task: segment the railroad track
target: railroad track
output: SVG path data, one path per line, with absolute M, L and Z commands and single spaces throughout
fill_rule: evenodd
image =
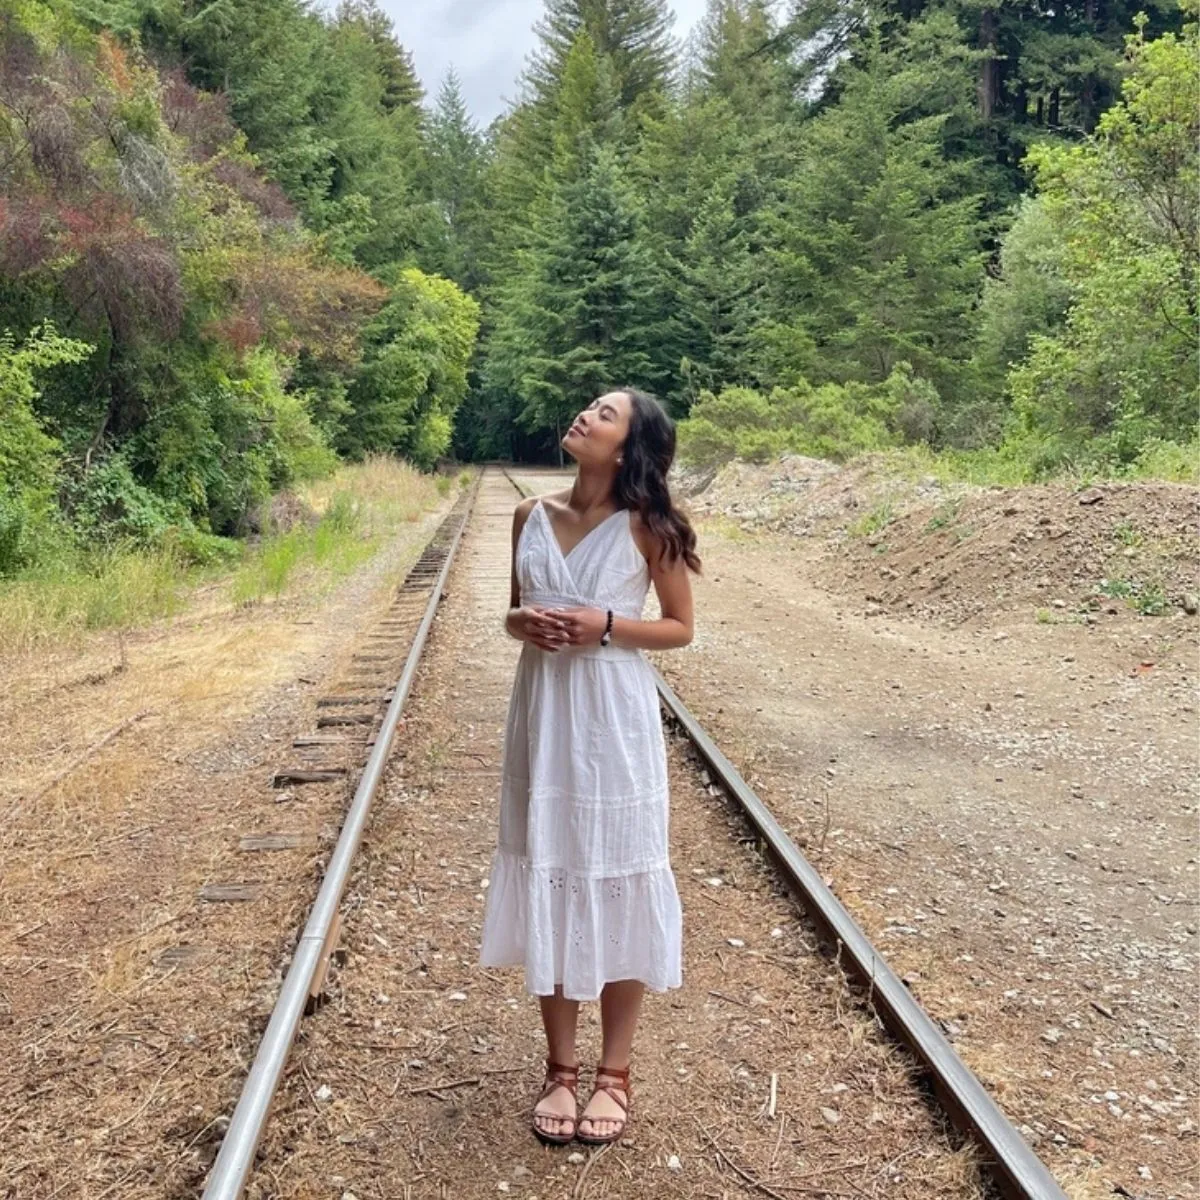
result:
M 706 791 L 719 791 L 742 822 L 747 822 L 778 880 L 803 908 L 837 963 L 858 979 L 865 1022 L 881 1022 L 922 1066 L 937 1103 L 978 1145 L 981 1165 L 1003 1195 L 1034 1200 L 1064 1200 L 1064 1193 L 883 958 L 733 766 L 703 731 L 679 698 L 659 675 L 657 683 L 668 719 L 707 767 Z M 530 487 L 506 471 L 488 471 L 444 524 L 440 553 L 427 559 L 412 592 L 431 589 L 402 674 L 393 691 L 320 892 L 204 1192 L 205 1200 L 239 1196 L 250 1174 L 272 1100 L 305 1007 L 331 953 L 338 925 L 337 910 L 395 732 L 402 716 L 439 599 L 469 517 L 467 508 L 479 492 L 485 499 L 469 582 L 488 594 L 478 611 L 501 605 L 507 592 L 507 521 L 516 492 L 527 495 Z M 710 1147 L 742 1189 L 775 1197 L 782 1194 L 741 1166 L 697 1120 Z M 490 695 L 481 688 L 459 721 L 485 717 L 495 722 L 506 666 L 492 669 Z M 485 796 L 498 763 L 498 745 L 495 737 L 474 741 L 481 749 L 463 752 L 482 763 L 477 784 Z M 482 1086 L 487 1077 L 507 1075 L 517 1067 L 481 1072 L 477 1077 L 409 1089 L 409 1096 L 431 1095 L 441 1100 L 463 1085 Z M 750 1009 L 754 1004 L 711 988 L 708 996 Z M 425 907 L 417 875 L 419 854 L 413 853 L 412 869 L 418 909 Z M 327 706 L 328 711 L 348 715 L 355 711 L 350 703 Z M 422 951 L 420 977 L 431 980 L 429 957 Z M 847 1194 L 832 1189 L 803 1188 L 810 1194 Z M 770 1108 L 774 1118 L 776 1075 L 772 1073 Z M 466 720 L 473 739 L 484 721 Z M 455 1196 L 442 1183 L 436 1196 Z M 401 1085 L 403 1072 L 391 1090 L 393 1098 Z M 436 988 L 408 989 L 415 996 Z M 453 992 L 450 998 L 467 999 L 464 992 Z

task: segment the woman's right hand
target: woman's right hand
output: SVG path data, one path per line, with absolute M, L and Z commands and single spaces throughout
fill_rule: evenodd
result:
M 533 606 L 523 606 L 509 611 L 508 626 L 511 633 L 520 640 L 527 641 L 546 651 L 555 652 L 567 643 L 567 631 L 565 625 L 552 610 L 538 608 Z

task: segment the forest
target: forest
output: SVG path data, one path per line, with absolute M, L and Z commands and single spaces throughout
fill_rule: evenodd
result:
M 666 0 L 547 0 L 515 102 L 485 130 L 474 121 L 452 74 L 432 96 L 377 0 L 345 0 L 330 11 L 299 0 L 4 0 L 0 6 L 0 576 L 16 576 L 111 545 L 170 548 L 184 561 L 205 562 L 264 527 L 271 496 L 379 452 L 423 468 L 494 458 L 554 462 L 564 423 L 599 390 L 630 383 L 658 394 L 678 420 L 684 461 L 765 460 L 790 451 L 843 461 L 865 451 L 915 449 L 1010 484 L 1070 474 L 1195 479 L 1198 453 L 1197 226 L 1200 89 L 1196 0 L 823 0 L 714 0 L 691 38 L 676 40 Z

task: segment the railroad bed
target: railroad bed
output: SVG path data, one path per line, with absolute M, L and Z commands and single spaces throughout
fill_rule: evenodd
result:
M 476 961 L 486 876 L 494 840 L 503 722 L 519 645 L 504 635 L 514 486 L 499 472 L 486 473 L 407 712 L 405 737 L 393 757 L 347 891 L 343 940 L 349 959 L 330 981 L 328 1003 L 304 1025 L 264 1137 L 248 1196 L 314 1196 L 470 1198 L 508 1194 L 535 1197 L 829 1196 L 962 1197 L 989 1195 L 974 1149 L 952 1130 L 916 1078 L 915 1062 L 892 1042 L 849 989 L 838 965 L 816 948 L 814 934 L 684 741 L 671 739 L 672 854 L 685 912 L 685 985 L 681 991 L 648 997 L 633 1063 L 634 1114 L 629 1138 L 612 1149 L 542 1148 L 527 1129 L 544 1053 L 535 1002 L 524 994 L 520 971 L 485 972 Z M 581 1060 L 596 1062 L 599 1015 L 591 1004 L 581 1023 Z

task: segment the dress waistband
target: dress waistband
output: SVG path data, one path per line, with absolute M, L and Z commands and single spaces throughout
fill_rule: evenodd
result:
M 522 592 L 521 596 L 522 602 L 550 608 L 590 607 L 605 610 L 611 607 L 614 615 L 632 619 L 641 619 L 641 612 L 606 601 L 599 601 L 574 595 L 530 589 Z

